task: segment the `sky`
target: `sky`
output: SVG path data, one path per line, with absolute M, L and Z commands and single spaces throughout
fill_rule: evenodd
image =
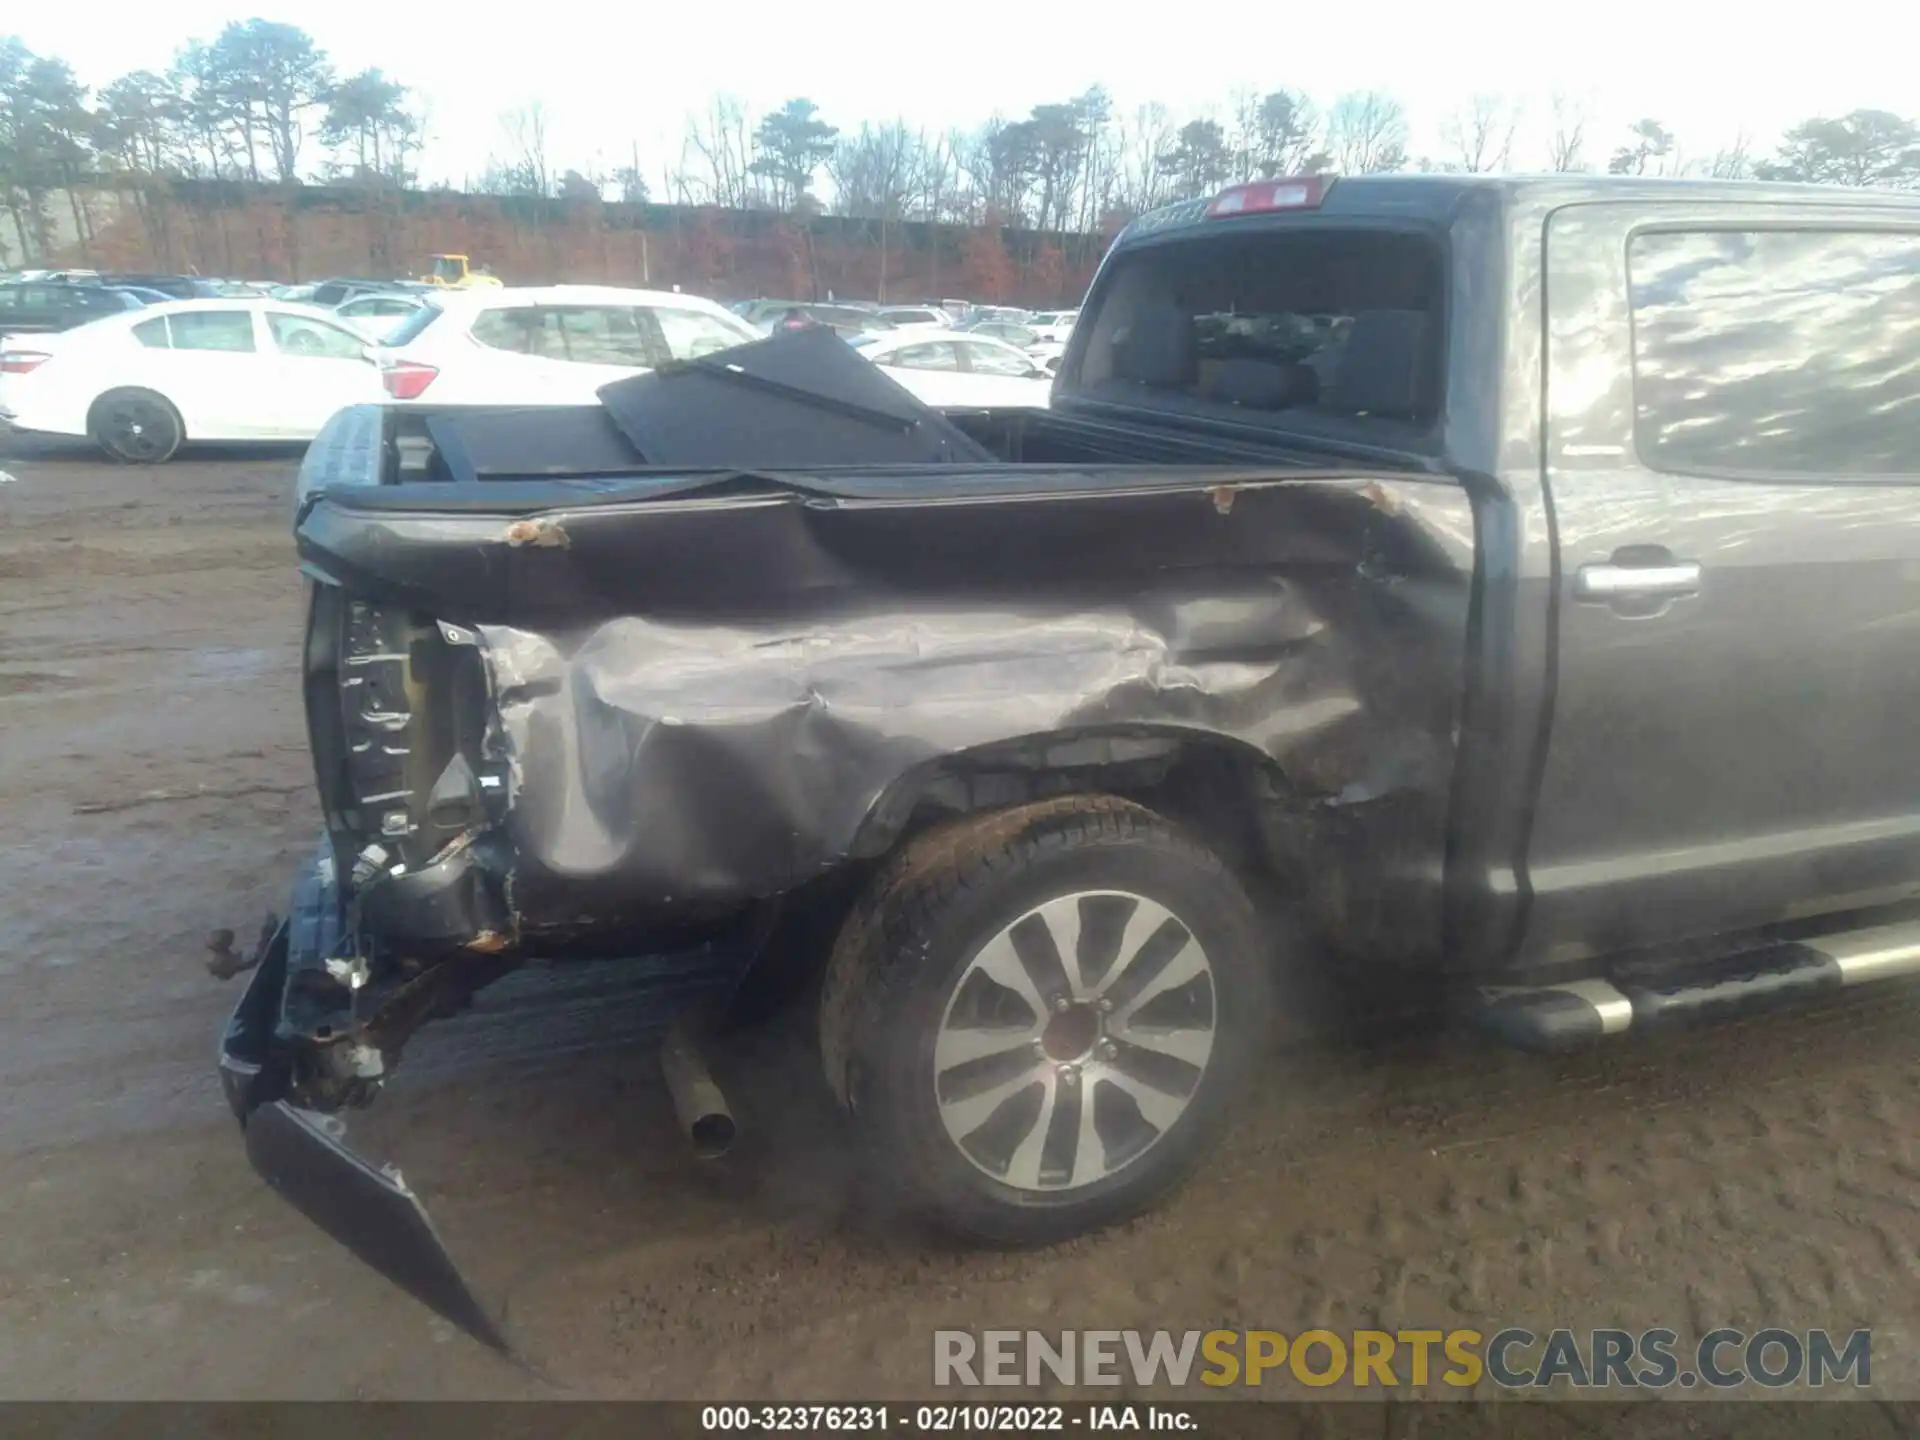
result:
M 1543 166 L 1553 90 L 1590 106 L 1588 159 L 1602 163 L 1634 119 L 1651 115 L 1677 134 L 1687 155 L 1709 156 L 1747 131 L 1764 153 L 1786 127 L 1808 116 L 1874 107 L 1920 117 L 1920 5 L 1810 7 L 1786 24 L 1786 12 L 1694 0 L 1573 0 L 1562 7 L 1497 0 L 1369 0 L 1361 33 L 1354 4 L 1284 6 L 1235 0 L 1185 0 L 1180 5 L 1053 5 L 1025 0 L 972 0 L 962 5 L 873 0 L 712 0 L 686 5 L 543 0 L 535 7 L 357 0 L 291 0 L 257 11 L 214 0 L 173 0 L 161 7 L 14 2 L 0 25 L 39 53 L 62 56 L 95 87 L 132 68 L 162 69 L 182 37 L 212 38 L 227 21 L 256 14 L 305 27 L 345 73 L 374 65 L 417 90 L 429 108 L 428 180 L 478 177 L 492 153 L 507 153 L 500 113 L 535 99 L 545 106 L 554 168 L 622 166 L 635 146 L 658 194 L 662 169 L 678 155 L 686 117 L 723 91 L 761 111 L 803 94 L 842 127 L 898 116 L 924 128 L 971 127 L 997 111 L 1009 117 L 1103 84 L 1122 110 L 1157 99 L 1184 121 L 1246 87 L 1303 89 L 1323 106 L 1343 90 L 1379 88 L 1401 99 L 1413 124 L 1412 154 L 1439 154 L 1442 117 L 1475 91 L 1517 95 L 1527 106 L 1514 168 Z

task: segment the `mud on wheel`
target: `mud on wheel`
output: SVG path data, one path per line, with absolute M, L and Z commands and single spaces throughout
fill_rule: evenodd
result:
M 822 994 L 821 1043 L 829 1081 L 852 1117 L 878 1178 L 943 1227 L 972 1239 L 1011 1244 L 1049 1242 L 1135 1214 L 1157 1201 L 1194 1169 L 1219 1131 L 1266 1031 L 1270 1001 L 1268 960 L 1247 894 L 1219 858 L 1152 812 L 1118 798 L 1076 795 L 957 822 L 918 837 L 887 865 L 852 911 L 830 961 Z

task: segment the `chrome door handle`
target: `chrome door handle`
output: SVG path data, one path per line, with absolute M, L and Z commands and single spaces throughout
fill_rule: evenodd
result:
M 1700 588 L 1702 568 L 1697 562 L 1674 562 L 1651 566 L 1591 565 L 1580 567 L 1575 576 L 1575 599 L 1604 601 L 1622 598 L 1661 598 L 1697 594 Z

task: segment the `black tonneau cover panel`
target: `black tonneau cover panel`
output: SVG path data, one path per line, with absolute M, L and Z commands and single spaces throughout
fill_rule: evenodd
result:
M 466 481 L 503 477 L 564 476 L 616 474 L 640 468 L 645 462 L 602 405 L 581 406 L 466 407 L 433 413 L 425 424 L 449 479 Z
M 829 328 L 815 327 L 747 344 L 609 384 L 598 392 L 608 414 L 649 466 L 753 470 L 845 465 L 992 464 L 995 457 L 856 353 Z

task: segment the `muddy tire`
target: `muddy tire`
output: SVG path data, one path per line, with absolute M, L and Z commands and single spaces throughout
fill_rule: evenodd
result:
M 95 401 L 88 416 L 88 434 L 112 459 L 129 464 L 159 464 L 171 459 L 185 440 L 184 426 L 178 411 L 165 397 L 146 389 L 126 388 L 108 392 Z
M 1151 811 L 1114 797 L 1076 795 L 964 820 L 918 836 L 878 873 L 841 930 L 821 991 L 821 1049 L 829 1083 L 850 1116 L 877 1181 L 945 1230 L 972 1241 L 1009 1245 L 1048 1243 L 1127 1218 L 1156 1204 L 1195 1169 L 1219 1134 L 1267 1035 L 1271 1007 L 1270 958 L 1245 890 L 1218 857 Z

